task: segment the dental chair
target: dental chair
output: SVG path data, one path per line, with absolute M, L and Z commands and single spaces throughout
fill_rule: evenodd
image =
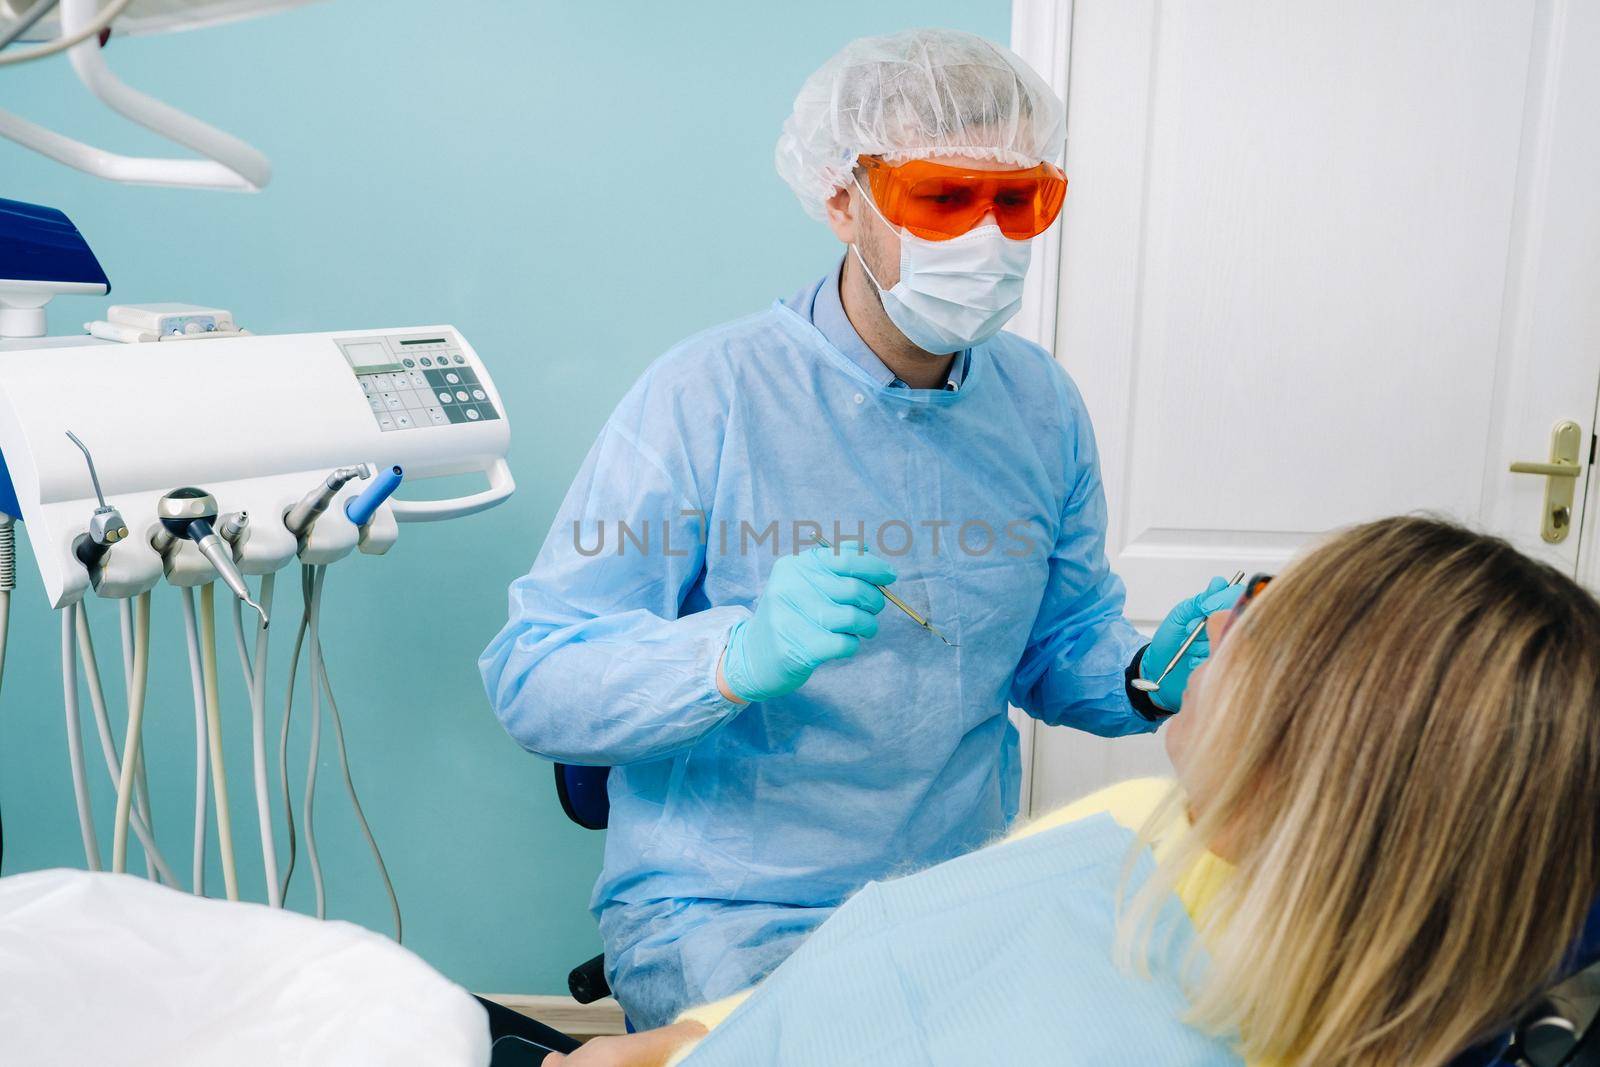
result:
M 1457 1058 L 1450 1067 L 1500 1067 L 1505 1064 L 1520 1067 L 1600 1067 L 1600 1015 L 1590 1021 L 1584 1028 L 1544 997 L 1523 1014 L 1512 1031 L 1485 1042 Z M 1587 915 L 1583 929 L 1572 949 L 1564 977 L 1569 978 L 1600 963 L 1600 901 L 1596 901 Z
M 488 1067 L 539 1067 L 550 1052 L 570 1053 L 579 1049 L 580 1043 L 571 1037 L 507 1007 L 481 997 L 474 997 L 487 1014 L 491 1041 L 491 1059 Z

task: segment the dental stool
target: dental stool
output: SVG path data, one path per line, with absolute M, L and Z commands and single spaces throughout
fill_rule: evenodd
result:
M 607 783 L 610 768 L 558 764 L 554 768 L 557 795 L 563 810 L 570 820 L 585 829 L 604 830 L 609 824 L 609 801 Z M 610 995 L 611 991 L 604 972 L 605 959 L 602 953 L 572 969 L 568 976 L 569 992 L 579 1004 L 588 1004 Z

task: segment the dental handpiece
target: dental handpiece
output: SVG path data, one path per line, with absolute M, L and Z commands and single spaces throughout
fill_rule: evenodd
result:
M 360 528 L 366 527 L 381 504 L 389 498 L 399 485 L 403 477 L 403 468 L 398 465 L 392 465 L 378 470 L 377 475 L 359 495 L 346 503 L 345 513 L 350 522 Z
M 66 431 L 66 436 L 83 452 L 98 505 L 91 517 L 87 534 L 80 537 L 73 548 L 75 556 L 93 576 L 98 574 L 98 569 L 113 545 L 127 537 L 128 529 L 119 512 L 106 503 L 92 456 L 86 445 L 71 431 Z
M 249 517 L 247 512 L 240 511 L 225 514 L 220 516 L 217 523 L 216 530 L 223 540 L 233 547 L 237 556 L 243 538 L 248 531 Z
M 221 579 L 237 597 L 260 614 L 265 625 L 267 616 L 261 606 L 254 601 L 245 582 L 235 566 L 230 547 L 206 520 L 200 519 L 191 522 L 189 535 L 202 555 L 213 565 Z
M 930 622 L 904 602 L 885 586 L 872 583 L 884 596 L 887 600 L 911 619 L 915 624 L 937 637 L 949 647 L 958 647 Z M 825 539 L 819 535 L 815 539 L 820 546 L 831 551 L 834 547 Z
M 1166 676 L 1174 668 L 1198 637 L 1206 629 L 1204 617 L 1199 624 L 1182 643 L 1172 658 L 1156 679 L 1150 680 L 1141 677 L 1133 680 L 1132 686 L 1142 692 L 1153 692 L 1159 689 Z M 1244 579 L 1244 571 L 1238 571 L 1228 582 L 1229 586 L 1236 585 Z
M 243 577 L 237 569 L 229 543 L 213 528 L 212 523 L 217 517 L 217 505 L 214 497 L 203 489 L 184 487 L 167 493 L 158 501 L 157 512 L 163 530 L 170 538 L 158 537 L 151 542 L 158 552 L 171 547 L 171 539 L 186 538 L 193 541 L 201 554 L 213 566 L 219 577 L 238 598 L 258 613 L 265 629 L 269 621 L 265 609 L 253 599 Z
M 285 527 L 298 539 L 304 539 L 309 533 L 312 525 L 325 511 L 339 491 L 350 481 L 357 478 L 366 479 L 371 475 L 371 469 L 363 463 L 358 465 L 340 468 L 329 474 L 323 482 L 303 497 L 286 512 L 284 518 Z

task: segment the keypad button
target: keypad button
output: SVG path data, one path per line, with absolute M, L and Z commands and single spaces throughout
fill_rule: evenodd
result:
M 459 384 L 461 380 L 460 375 L 454 372 L 450 372 L 445 375 L 445 381 L 450 384 Z
M 391 390 L 395 388 L 394 376 L 387 373 L 379 373 L 372 376 L 374 386 L 380 391 L 384 391 Z
M 378 423 L 380 430 L 386 432 L 395 429 L 395 421 L 393 416 L 388 414 L 383 414 L 378 417 Z
M 387 408 L 392 411 L 403 409 L 405 405 L 398 393 L 390 391 L 382 393 L 382 398 Z
M 454 395 L 456 401 L 466 403 L 469 399 L 469 394 L 464 390 L 457 390 Z
M 435 425 L 445 425 L 450 422 L 443 408 L 436 406 L 431 406 L 426 409 L 427 415 L 431 423 Z
M 461 355 L 458 354 L 453 356 L 453 362 L 456 364 L 464 364 L 466 359 Z
M 416 362 L 412 359 L 408 357 L 403 359 L 403 365 L 407 368 L 412 368 L 416 366 Z
M 475 408 L 470 408 L 470 407 L 464 410 L 468 420 L 477 420 L 481 418 L 479 411 Z
M 474 399 L 481 401 L 487 398 L 486 392 L 482 388 L 472 389 L 472 395 Z
M 377 390 L 372 382 L 367 378 L 360 378 L 359 381 L 364 394 L 370 397 L 374 395 Z
M 433 360 L 429 357 L 425 356 L 420 359 L 421 366 L 426 367 L 431 367 L 433 364 Z
M 425 375 L 419 371 L 411 371 L 408 376 L 409 383 L 413 388 L 426 391 L 429 387 L 429 383 Z
M 380 413 L 388 410 L 381 397 L 375 396 L 369 396 L 367 400 L 372 411 Z
M 410 428 L 415 425 L 411 415 L 403 413 L 396 413 L 394 417 L 394 421 L 396 428 L 401 429 Z
M 452 402 L 453 398 L 449 391 L 441 391 L 436 394 L 441 404 L 448 404 Z

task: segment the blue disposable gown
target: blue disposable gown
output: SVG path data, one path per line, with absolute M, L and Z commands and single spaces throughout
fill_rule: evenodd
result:
M 1060 1067 L 1245 1067 L 1230 1043 L 1188 1025 L 1185 981 L 1203 973 L 1205 962 L 1192 922 L 1176 894 L 1167 896 L 1155 916 L 1141 968 L 1118 966 L 1118 891 L 1130 899 L 1155 868 L 1151 851 L 1110 814 L 1102 813 L 970 854 L 913 875 L 870 885 L 846 902 L 685 1059 L 685 1067 L 806 1067 L 853 1064 L 893 1067 L 990 1064 L 1047 1064 Z
M 690 338 L 653 363 L 612 414 L 573 484 L 531 572 L 511 584 L 508 622 L 479 661 L 490 698 L 507 731 L 529 751 L 562 762 L 611 766 L 609 840 L 594 898 L 613 988 L 636 1025 L 660 1025 L 685 1007 L 743 989 L 775 968 L 841 901 L 868 881 L 949 859 L 1000 835 L 1017 810 L 1020 770 L 1008 701 L 1044 721 L 1111 736 L 1155 728 L 1130 707 L 1123 672 L 1143 641 L 1123 616 L 1124 590 L 1104 556 L 1106 513 L 1091 424 L 1075 386 L 1043 349 L 1005 332 L 971 350 L 959 391 L 904 389 L 847 357 L 803 313 L 781 305 Z M 742 708 L 719 695 L 715 673 L 731 628 L 750 617 L 776 555 L 806 544 L 813 530 L 834 542 L 860 535 L 899 572 L 893 590 L 959 645 L 951 649 L 890 606 L 856 657 L 823 665 L 795 694 Z

